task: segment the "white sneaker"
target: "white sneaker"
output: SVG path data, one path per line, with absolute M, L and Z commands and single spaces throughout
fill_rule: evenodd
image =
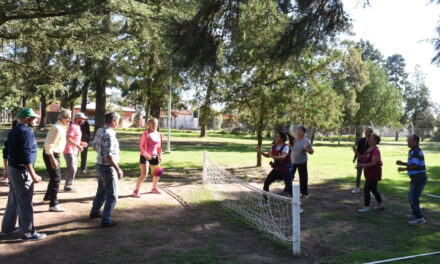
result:
M 356 211 L 359 211 L 357 212 L 363 213 L 370 212 L 370 207 L 365 207 Z
M 55 205 L 57 206 L 49 207 L 49 211 L 54 212 L 63 212 L 67 211 L 63 208 L 57 205 Z
M 305 211 L 301 208 L 300 207 L 299 214 L 301 214 Z
M 356 188 L 351 191 L 354 195 L 355 194 L 360 193 L 360 188 Z
M 415 218 L 416 217 L 412 214 L 410 214 L 406 215 L 407 219 L 410 220 L 414 220 Z
M 421 225 L 426 223 L 426 220 L 422 217 L 418 219 L 414 219 L 408 222 L 411 226 L 412 225 L 416 226 Z
M 383 202 L 381 203 L 376 207 L 373 209 L 378 210 L 382 210 L 386 209 L 386 206 Z
M 81 172 L 82 174 L 86 174 L 87 172 L 87 170 L 82 170 Z

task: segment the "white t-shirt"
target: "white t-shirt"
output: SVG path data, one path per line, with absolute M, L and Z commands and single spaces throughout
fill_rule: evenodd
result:
M 286 143 L 282 151 L 282 153 L 288 154 L 289 152 L 289 148 L 290 148 Z M 282 146 L 276 145 L 276 151 L 280 151 L 280 150 Z

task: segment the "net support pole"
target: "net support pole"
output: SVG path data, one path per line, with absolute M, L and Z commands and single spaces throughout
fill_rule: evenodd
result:
M 206 150 L 203 154 L 203 174 L 202 172 L 203 180 L 203 184 L 206 184 L 207 183 L 207 179 L 208 175 L 207 174 L 208 158 L 208 153 Z
M 300 243 L 301 243 L 300 228 L 300 197 L 299 193 L 300 193 L 299 185 L 295 184 L 292 189 L 292 239 L 293 255 L 295 256 L 299 256 L 301 252 L 301 248 Z

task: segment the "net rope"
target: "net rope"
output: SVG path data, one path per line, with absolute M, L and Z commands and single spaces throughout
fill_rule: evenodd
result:
M 211 192 L 215 200 L 219 201 L 221 205 L 239 215 L 246 218 L 248 221 L 259 229 L 287 243 L 292 244 L 292 198 L 282 196 L 272 193 L 264 191 L 236 177 L 206 155 L 204 163 L 204 176 L 203 183 L 205 188 Z

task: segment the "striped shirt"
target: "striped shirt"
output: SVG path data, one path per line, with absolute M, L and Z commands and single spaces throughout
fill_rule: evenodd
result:
M 419 146 L 417 146 L 409 151 L 409 155 L 408 159 L 407 166 L 416 165 L 417 167 L 416 169 L 412 170 L 408 170 L 408 174 L 411 178 L 412 177 L 420 175 L 426 175 L 426 169 L 425 164 L 424 155 L 422 151 Z
M 112 156 L 115 162 L 118 164 L 120 156 L 119 143 L 116 137 L 116 131 L 108 126 L 104 126 L 97 131 L 94 139 L 92 144 L 93 148 L 97 150 L 97 164 L 102 165 L 112 165 L 107 161 L 106 157 Z

